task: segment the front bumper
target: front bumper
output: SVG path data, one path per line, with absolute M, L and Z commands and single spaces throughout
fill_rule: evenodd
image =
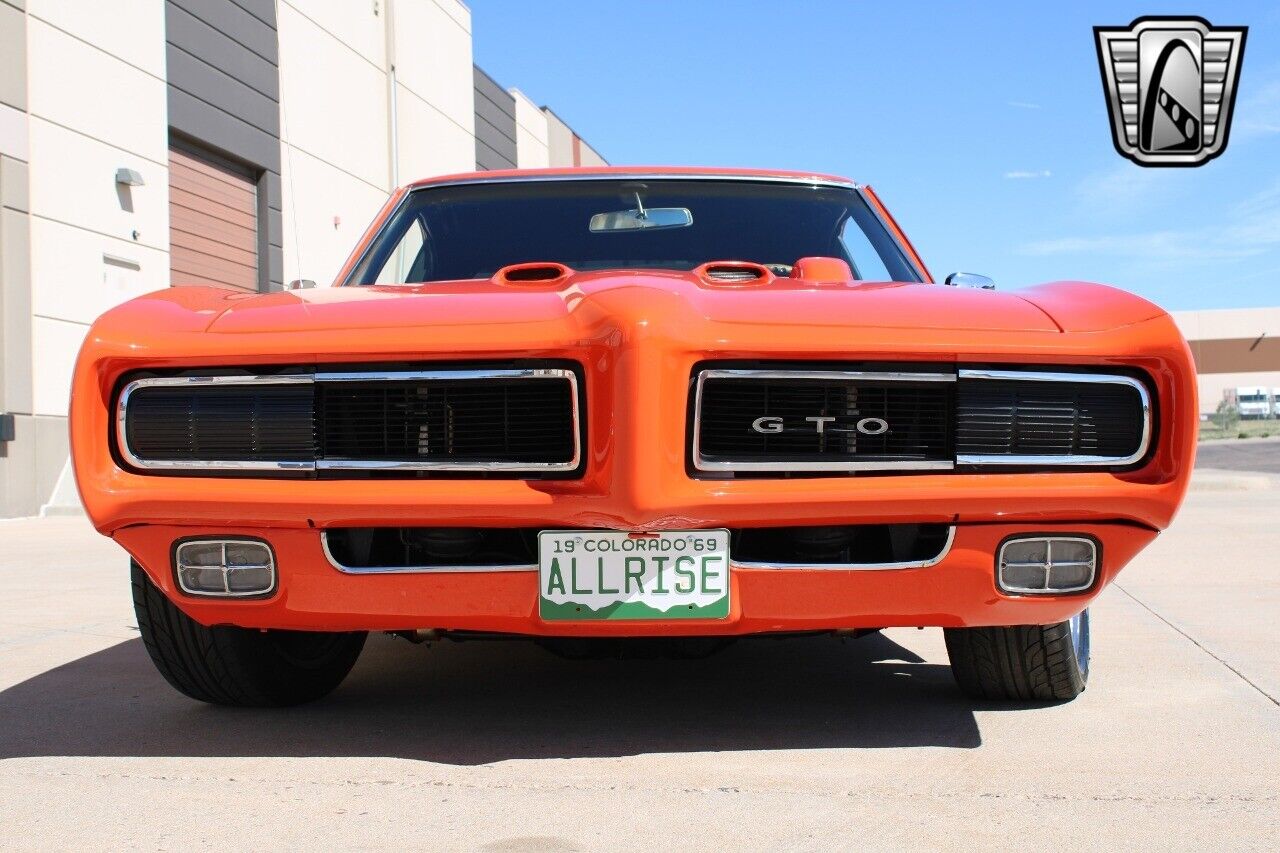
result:
M 756 633 L 912 626 L 974 626 L 1057 623 L 1081 611 L 1157 533 L 1152 529 L 1125 523 L 959 524 L 951 548 L 939 563 L 925 568 L 871 570 L 731 568 L 731 609 L 727 620 L 545 622 L 538 617 L 538 574 L 532 571 L 440 572 L 353 575 L 340 572 L 325 557 L 319 529 L 269 529 L 237 526 L 139 525 L 117 530 L 114 538 L 138 560 L 153 581 L 190 616 L 203 624 L 307 630 L 399 630 L 436 629 L 569 636 L 734 635 Z M 221 600 L 191 596 L 177 589 L 172 566 L 173 542 L 191 536 L 247 536 L 266 539 L 274 548 L 279 575 L 276 592 L 257 600 Z M 1000 543 L 1009 536 L 1034 533 L 1081 534 L 1094 537 L 1102 546 L 1096 583 L 1083 593 L 1054 596 L 1013 596 L 997 590 L 992 565 Z
M 399 630 L 428 628 L 540 634 L 721 634 L 891 626 L 1049 624 L 1076 614 L 1175 514 L 1187 487 L 1195 447 L 1195 377 L 1187 346 L 1167 315 L 1110 327 L 1118 318 L 1096 318 L 1104 330 L 1069 332 L 1041 327 L 991 332 L 919 326 L 910 312 L 930 309 L 926 291 L 904 291 L 901 315 L 855 327 L 826 313 L 823 293 L 762 295 L 754 307 L 742 305 L 737 293 L 696 290 L 667 275 L 618 287 L 470 299 L 421 295 L 433 310 L 376 291 L 358 291 L 340 312 L 317 294 L 301 316 L 295 295 L 255 296 L 250 307 L 208 325 L 224 306 L 203 292 L 176 291 L 120 308 L 95 323 L 77 363 L 72 395 L 71 440 L 80 494 L 95 526 L 130 551 L 163 591 L 199 622 L 262 628 Z M 584 368 L 587 431 L 583 477 L 569 480 L 323 479 L 302 480 L 146 475 L 124 469 L 109 451 L 113 395 L 122 377 L 136 370 L 247 365 L 505 360 L 522 358 L 574 361 Z M 687 471 L 689 379 L 700 362 L 739 359 L 1008 365 L 1069 365 L 1144 371 L 1154 391 L 1156 448 L 1140 469 L 1129 471 L 1081 470 L 768 479 L 697 477 Z M 328 563 L 321 545 L 321 530 L 340 527 L 449 526 L 655 530 L 898 523 L 956 524 L 955 542 L 945 559 L 930 568 L 874 571 L 737 569 L 732 572 L 730 616 L 719 621 L 544 623 L 537 616 L 537 574 L 528 572 L 346 576 Z M 228 602 L 193 598 L 175 590 L 170 549 L 183 536 L 264 537 L 275 549 L 280 583 L 271 598 Z M 994 582 L 993 557 L 1007 535 L 1055 532 L 1093 535 L 1102 545 L 1099 578 L 1089 591 L 1059 597 L 1017 597 L 1000 594 Z

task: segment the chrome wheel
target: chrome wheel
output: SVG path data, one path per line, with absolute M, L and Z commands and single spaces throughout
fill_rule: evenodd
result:
M 1089 667 L 1090 639 L 1089 612 L 1087 608 L 1068 620 L 1070 640 L 1082 675 L 1087 676 Z

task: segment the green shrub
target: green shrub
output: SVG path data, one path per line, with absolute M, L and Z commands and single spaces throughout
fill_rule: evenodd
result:
M 1219 403 L 1212 419 L 1214 424 L 1226 433 L 1237 428 L 1240 420 L 1239 407 L 1225 399 Z M 1238 437 L 1242 438 L 1247 437 L 1242 431 Z

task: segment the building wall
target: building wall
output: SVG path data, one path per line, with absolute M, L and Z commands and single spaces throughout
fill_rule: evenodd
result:
M 1187 339 L 1197 366 L 1200 410 L 1203 414 L 1213 412 L 1226 395 L 1233 393 L 1237 386 L 1258 386 L 1280 388 L 1280 307 L 1272 308 L 1206 310 L 1173 313 L 1174 318 Z
M 383 18 L 373 13 L 374 5 L 336 0 L 279 0 L 278 13 L 282 132 L 283 220 L 288 245 L 284 255 L 284 280 L 311 279 L 327 285 L 360 231 L 386 198 L 390 177 L 388 122 L 387 44 Z
M 70 376 L 77 351 L 91 321 L 113 304 L 167 285 L 167 138 L 165 92 L 164 7 L 162 0 L 138 0 L 124 16 L 111 4 L 87 4 L 64 0 L 27 0 L 25 14 L 9 0 L 0 7 L 0 32 L 7 45 L 0 49 L 0 89 L 8 102 L 24 87 L 26 105 L 5 104 L 6 111 L 25 106 L 26 122 L 0 118 L 11 138 L 16 124 L 25 124 L 26 180 L 26 216 L 19 217 L 9 189 L 21 185 L 19 156 L 4 157 L 5 209 L 4 224 L 5 308 L 5 411 L 15 414 L 16 440 L 3 445 L 3 515 L 31 515 L 47 504 L 59 481 L 67 482 L 66 416 Z M 134 169 L 147 184 L 126 190 L 114 181 L 118 168 Z M 14 40 L 24 40 L 18 55 L 26 75 L 17 70 Z
M 258 288 L 267 291 L 299 277 L 328 284 L 394 186 L 431 175 L 510 166 L 573 165 L 574 135 L 561 159 L 551 157 L 548 114 L 523 95 L 505 89 L 473 66 L 470 11 L 460 0 L 134 0 L 127 4 L 81 0 L 0 0 L 0 436 L 12 426 L 16 439 L 0 442 L 0 517 L 30 515 L 76 503 L 67 458 L 66 415 L 72 366 L 89 324 L 120 301 L 170 286 L 170 146 L 193 149 L 243 170 L 257 181 Z M 142 186 L 116 183 L 119 168 L 139 173 Z
M 284 232 L 289 245 L 284 258 L 284 279 L 311 279 L 323 284 L 331 283 L 356 240 L 396 185 L 434 174 L 469 171 L 477 167 L 475 71 L 472 62 L 470 12 L 457 0 L 402 0 L 362 3 L 345 0 L 279 0 L 279 45 L 281 74 Z
M 577 160 L 576 165 L 584 167 L 603 166 L 609 165 L 603 157 L 582 138 L 575 135 L 575 138 L 578 149 Z
M 435 174 L 475 170 L 475 124 L 474 75 L 470 10 L 459 0 L 394 0 L 393 11 L 394 50 L 393 64 L 397 85 L 397 170 L 392 186 Z
M 14 440 L 0 442 L 0 516 L 29 515 L 36 511 L 36 433 L 39 424 L 33 415 L 31 377 L 31 328 L 29 254 L 30 240 L 26 38 L 27 16 L 21 0 L 0 0 L 0 417 L 5 420 L 0 426 L 6 434 L 12 429 Z
M 476 168 L 481 170 L 510 169 L 517 167 L 517 135 L 514 96 L 507 92 L 477 65 L 474 69 L 475 91 Z
M 517 167 L 522 169 L 550 167 L 550 158 L 548 144 L 548 118 L 536 104 L 518 89 L 513 88 L 508 91 L 513 100 L 515 115 L 517 150 Z
M 543 107 L 542 111 L 547 123 L 547 142 L 550 165 L 558 167 L 563 166 L 577 166 L 577 161 L 575 154 L 575 143 L 576 135 L 569 126 L 547 107 Z
M 283 265 L 282 260 L 283 233 L 281 192 L 280 95 L 275 3 L 271 0 L 166 0 L 165 11 L 168 122 L 173 140 L 197 151 L 206 150 L 246 167 L 257 178 L 258 288 L 263 291 L 282 288 Z
M 548 107 L 541 108 L 547 121 L 548 135 L 548 148 L 550 163 L 554 168 L 567 166 L 578 167 L 605 166 L 609 163 L 584 141 L 575 131 Z

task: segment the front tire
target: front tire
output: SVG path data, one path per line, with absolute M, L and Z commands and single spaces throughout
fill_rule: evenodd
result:
M 235 706 L 285 706 L 311 701 L 327 695 L 340 684 L 356 662 L 367 636 L 364 632 L 337 633 L 269 630 L 265 631 L 226 626 L 204 627 L 181 611 L 151 581 L 136 562 L 131 563 L 131 579 L 134 604 L 141 637 L 155 666 L 173 687 L 191 698 L 213 704 Z
M 944 629 L 945 640 L 955 680 L 962 691 L 970 698 L 984 700 L 1028 701 L 1069 701 L 1083 692 L 1087 684 L 1089 668 L 1089 616 L 1087 608 L 1072 619 L 1051 625 Z

